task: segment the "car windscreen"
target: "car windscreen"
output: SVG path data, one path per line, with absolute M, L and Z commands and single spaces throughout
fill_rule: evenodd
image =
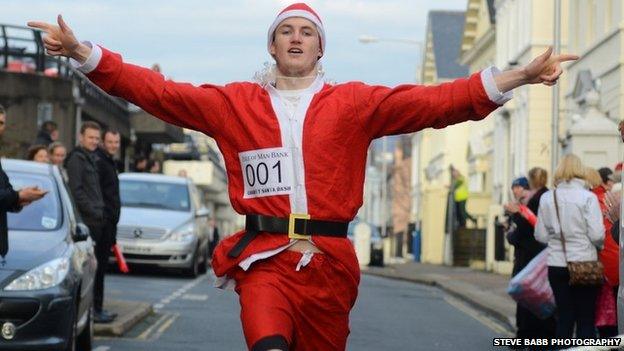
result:
M 50 176 L 20 172 L 6 171 L 14 190 L 18 191 L 22 188 L 35 186 L 48 192 L 43 198 L 26 206 L 20 211 L 15 213 L 9 212 L 7 217 L 8 221 L 8 229 L 13 230 L 38 231 L 49 231 L 56 230 L 61 224 L 62 215 L 60 201 L 54 181 Z
M 183 211 L 190 211 L 190 206 L 188 188 L 186 184 L 180 184 L 151 181 L 127 180 L 120 180 L 120 194 L 122 206 L 131 207 L 150 208 Z

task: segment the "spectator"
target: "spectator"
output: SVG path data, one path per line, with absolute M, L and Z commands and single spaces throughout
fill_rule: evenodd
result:
M 518 202 L 505 205 L 505 210 L 511 214 L 511 219 L 515 225 L 515 229 L 506 236 L 510 244 L 514 246 L 514 264 L 512 272 L 514 276 L 527 266 L 530 261 L 544 249 L 545 245 L 537 241 L 534 236 L 534 227 L 520 214 L 518 203 L 525 202 L 527 206 L 533 213 L 537 215 L 541 196 L 549 190 L 546 186 L 548 179 L 547 171 L 542 168 L 536 167 L 528 171 L 529 179 L 522 177 L 515 180 L 512 184 L 512 191 Z M 527 309 L 518 304 L 516 311 L 517 338 L 553 338 L 555 335 L 556 323 L 553 316 L 544 320 L 538 318 Z
M 58 128 L 57 124 L 53 121 L 46 121 L 42 123 L 42 124 L 36 138 L 34 144 L 39 145 L 43 145 L 47 147 L 53 142 L 58 140 Z
M 611 177 L 613 173 L 607 168 L 602 168 L 597 171 L 591 168 L 587 168 L 587 181 L 591 187 L 591 191 L 597 196 L 600 207 L 603 214 L 603 223 L 605 228 L 604 239 L 604 247 L 599 253 L 599 258 L 604 267 L 605 283 L 612 291 L 614 295 L 613 301 L 617 301 L 617 291 L 619 284 L 619 247 L 612 237 L 611 232 L 613 224 L 607 215 L 608 209 L 606 202 L 608 190 L 613 183 L 605 182 L 605 178 Z M 602 326 L 598 327 L 599 335 L 602 338 L 612 337 L 617 335 L 618 330 L 616 325 L 610 326 Z M 617 307 L 613 306 L 614 310 Z
M 140 173 L 147 172 L 148 166 L 148 160 L 146 157 L 142 156 L 138 156 L 135 160 L 134 166 L 133 168 L 133 172 L 138 172 Z
M 567 262 L 594 261 L 598 259 L 596 249 L 602 247 L 605 231 L 597 196 L 585 189 L 585 169 L 577 156 L 569 154 L 562 158 L 556 170 L 554 178 L 556 190 L 545 193 L 540 202 L 535 238 L 540 242 L 547 243 L 549 248 L 548 265 L 549 281 L 553 291 L 557 308 L 556 314 L 557 318 L 556 338 L 572 338 L 576 325 L 576 338 L 596 338 L 596 331 L 594 325 L 596 298 L 599 290 L 599 286 L 581 286 L 569 284 L 570 275 L 567 266 Z M 562 235 L 565 241 L 565 252 L 562 243 Z M 557 206 L 553 197 L 557 196 Z
M 6 109 L 0 104 L 0 156 L 4 157 L 13 158 L 17 158 L 23 155 L 23 152 L 16 143 L 12 143 L 7 141 L 3 136 L 7 126 Z
M 0 163 L 0 256 L 4 257 L 8 251 L 8 235 L 7 212 L 17 212 L 29 204 L 42 198 L 47 193 L 35 187 L 25 187 L 16 192 L 12 187 L 7 176 Z M 0 133 L 0 137 L 6 131 L 6 113 L 2 105 L 0 105 Z
M 104 288 L 104 277 L 112 246 L 116 243 L 117 224 L 119 220 L 121 207 L 120 203 L 119 184 L 117 166 L 114 158 L 120 147 L 120 135 L 118 131 L 114 130 L 107 130 L 102 134 L 103 146 L 96 149 L 98 171 L 101 191 L 104 204 L 104 224 L 101 239 L 96 246 L 96 257 L 98 261 L 98 267 L 96 273 L 97 300 L 100 307 L 103 300 Z
M 160 163 L 156 160 L 150 160 L 149 159 L 147 168 L 149 171 L 149 173 L 157 174 L 161 172 L 161 170 Z
M 94 122 L 88 121 L 83 123 L 80 129 L 79 144 L 67 157 L 65 164 L 69 178 L 69 187 L 76 203 L 76 207 L 79 211 L 82 219 L 89 228 L 91 236 L 94 240 L 96 253 L 101 252 L 99 247 L 103 240 L 104 210 L 104 204 L 98 174 L 97 157 L 94 153 L 98 146 L 100 138 L 100 126 Z M 98 323 L 108 323 L 114 320 L 115 316 L 103 310 L 103 281 L 96 280 L 94 287 L 94 321 Z
M 27 154 L 27 160 L 44 163 L 49 163 L 50 161 L 48 150 L 46 145 L 33 145 L 28 149 Z
M 598 169 L 597 173 L 598 172 L 602 182 L 603 186 L 606 190 L 606 191 L 610 191 L 615 183 L 614 178 L 614 173 L 610 168 L 606 167 L 601 167 L 603 168 Z
M 67 154 L 66 147 L 60 142 L 56 141 L 51 144 L 48 149 L 50 157 L 50 163 L 58 167 L 65 182 L 68 182 L 68 177 L 67 172 L 64 166 L 64 162 Z
M 454 197 L 456 217 L 459 228 L 465 228 L 467 219 L 471 220 L 474 223 L 476 223 L 476 219 L 467 212 L 466 207 L 466 203 L 469 196 L 468 187 L 464 177 L 457 169 L 451 166 L 451 172 L 453 181 L 452 188 L 454 193 Z

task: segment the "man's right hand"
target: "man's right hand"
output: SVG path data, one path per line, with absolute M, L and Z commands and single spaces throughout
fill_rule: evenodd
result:
M 31 203 L 40 199 L 47 194 L 47 191 L 42 190 L 36 187 L 28 187 L 21 189 L 18 193 L 19 197 L 18 204 L 21 206 L 25 206 Z
M 91 48 L 88 46 L 78 41 L 69 27 L 64 21 L 61 15 L 58 15 L 57 21 L 58 25 L 51 24 L 44 22 L 34 21 L 30 21 L 26 24 L 31 27 L 43 30 L 45 34 L 43 37 L 44 46 L 48 54 L 54 56 L 63 56 L 72 58 L 81 63 L 84 63 L 91 54 Z

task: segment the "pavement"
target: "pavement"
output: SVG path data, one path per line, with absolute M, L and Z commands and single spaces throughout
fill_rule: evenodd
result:
M 384 267 L 364 267 L 361 273 L 435 286 L 486 313 L 500 322 L 511 332 L 515 334 L 515 315 L 516 303 L 506 292 L 510 277 L 503 275 L 477 270 L 465 267 L 456 267 L 411 262 L 388 264 Z
M 117 316 L 113 322 L 104 324 L 94 323 L 94 334 L 97 336 L 113 336 L 117 337 L 121 336 L 131 329 L 135 325 L 141 321 L 153 312 L 152 305 L 144 302 L 117 300 L 107 300 L 105 303 L 104 309 L 112 313 L 116 313 Z

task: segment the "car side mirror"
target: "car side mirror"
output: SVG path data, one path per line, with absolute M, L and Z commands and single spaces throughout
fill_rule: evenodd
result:
M 210 213 L 210 210 L 208 208 L 202 207 L 196 211 L 196 217 L 208 217 Z
M 76 226 L 75 231 L 72 236 L 72 238 L 74 242 L 85 241 L 89 238 L 90 234 L 90 230 L 89 230 L 88 226 L 83 223 L 77 223 Z

